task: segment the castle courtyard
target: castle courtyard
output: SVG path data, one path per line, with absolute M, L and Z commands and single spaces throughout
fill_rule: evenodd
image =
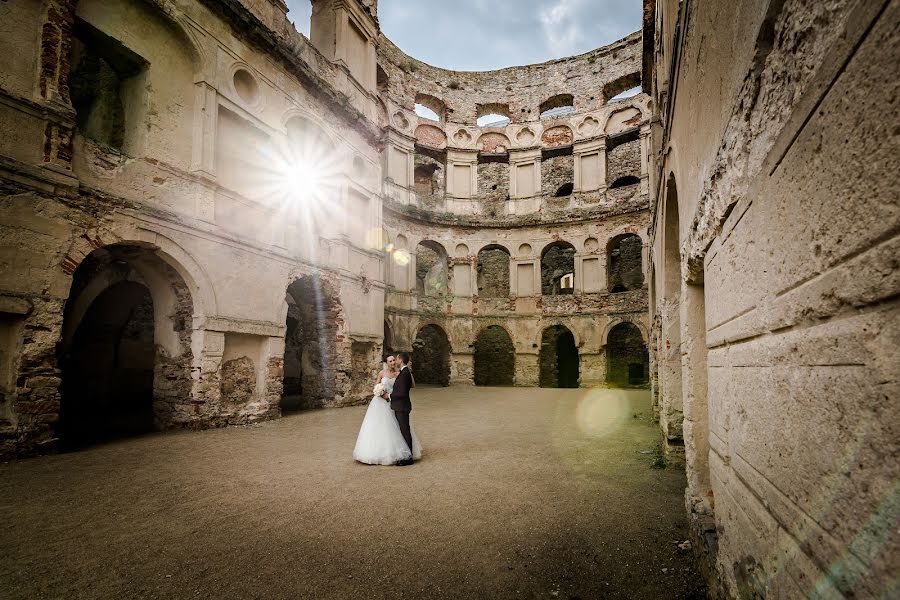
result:
M 356 464 L 350 456 L 365 407 L 307 411 L 254 426 L 148 435 L 0 466 L 0 502 L 5 516 L 0 527 L 0 585 L 4 598 L 505 598 L 699 598 L 702 584 L 690 551 L 677 546 L 688 538 L 684 466 L 654 467 L 658 437 L 647 390 L 436 387 L 416 389 L 413 422 L 426 450 L 423 459 L 410 467 L 379 467 Z

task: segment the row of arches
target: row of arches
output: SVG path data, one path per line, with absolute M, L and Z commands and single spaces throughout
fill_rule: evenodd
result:
M 509 103 L 484 103 L 476 105 L 476 126 L 481 127 L 503 127 L 510 123 L 513 117 Z M 624 99 L 640 93 L 640 73 L 627 75 L 605 85 L 599 93 L 603 104 Z M 414 112 L 420 118 L 438 123 L 445 123 L 448 113 L 447 104 L 438 97 L 419 92 L 414 98 Z M 575 98 L 572 94 L 564 93 L 547 98 L 536 107 L 540 120 L 544 121 L 563 117 L 575 111 Z M 526 108 L 520 109 L 525 114 Z M 528 114 L 532 114 L 529 109 Z
M 65 305 L 57 359 L 62 373 L 60 419 L 56 430 L 67 445 L 72 446 L 159 429 L 193 426 L 199 421 L 237 423 L 261 416 L 247 407 L 270 401 L 271 414 L 327 405 L 340 393 L 339 382 L 352 375 L 341 364 L 359 361 L 365 371 L 374 361 L 364 347 L 343 343 L 337 324 L 343 316 L 337 292 L 317 274 L 302 275 L 285 288 L 284 355 L 272 356 L 269 336 L 232 332 L 200 331 L 194 324 L 203 310 L 197 304 L 197 289 L 153 246 L 132 241 L 93 249 L 74 269 L 70 295 Z M 493 324 L 480 331 L 473 344 L 474 378 L 477 385 L 513 385 L 516 378 L 516 353 L 512 337 L 504 327 Z M 581 367 L 576 338 L 567 327 L 557 324 L 542 331 L 539 353 L 540 385 L 548 387 L 578 387 Z M 633 323 L 619 323 L 607 334 L 607 378 L 611 383 L 638 384 L 646 381 L 647 351 L 640 331 Z M 420 328 L 411 347 L 419 383 L 448 386 L 450 378 L 451 345 L 445 330 L 433 322 Z M 211 355 L 204 353 L 203 338 L 194 339 L 196 335 L 222 340 L 211 357 L 218 357 L 218 368 L 208 371 L 198 366 Z M 385 324 L 385 348 L 393 344 L 390 328 Z M 271 381 L 272 374 L 281 372 L 281 381 Z M 281 398 L 267 396 L 280 388 Z
M 608 241 L 606 248 L 606 272 L 607 290 L 612 294 L 642 289 L 644 284 L 643 263 L 643 241 L 637 234 L 625 233 L 615 236 Z M 560 239 L 545 246 L 540 254 L 540 294 L 547 296 L 573 294 L 575 289 L 576 265 L 576 247 L 569 242 Z M 419 295 L 439 297 L 451 293 L 450 256 L 442 244 L 432 240 L 423 240 L 417 244 L 415 251 L 415 290 Z M 493 243 L 482 247 L 475 256 L 476 281 L 476 295 L 485 298 L 507 298 L 515 292 L 511 287 L 511 253 L 504 245 Z M 395 269 L 405 269 L 408 258 L 405 237 L 397 236 L 397 247 L 389 244 L 390 252 L 398 255 L 394 257 Z M 585 244 L 586 251 L 595 252 L 598 246 L 597 240 L 590 238 Z M 468 255 L 469 250 L 465 244 L 458 244 L 456 254 Z M 531 254 L 531 245 L 524 243 L 520 246 L 519 254 Z M 394 285 L 402 284 L 401 277 L 395 277 Z
M 646 344 L 639 328 L 631 322 L 621 322 L 610 328 L 606 346 L 607 382 L 616 385 L 644 385 L 649 381 L 649 358 Z M 510 386 L 515 384 L 516 364 L 516 352 L 510 333 L 501 325 L 489 325 L 478 332 L 473 344 L 473 383 L 479 386 Z M 580 358 L 575 336 L 565 325 L 558 324 L 547 327 L 542 331 L 538 357 L 539 376 L 537 381 L 541 387 L 562 388 L 578 388 L 580 381 Z M 420 328 L 413 343 L 412 356 L 417 382 L 444 386 L 449 385 L 451 345 L 444 329 L 432 322 Z M 384 323 L 384 346 L 386 351 L 394 346 L 390 325 Z

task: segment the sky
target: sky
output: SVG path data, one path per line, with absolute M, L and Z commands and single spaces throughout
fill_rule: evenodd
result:
M 622 38 L 641 27 L 642 0 L 379 0 L 378 12 L 380 24 L 383 31 L 398 47 L 412 57 L 435 66 L 458 70 L 490 70 L 504 67 L 530 64 L 582 53 Z M 309 36 L 310 0 L 286 0 L 290 8 L 289 16 L 298 30 Z

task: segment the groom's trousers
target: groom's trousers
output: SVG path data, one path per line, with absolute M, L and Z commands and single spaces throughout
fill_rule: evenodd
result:
M 403 437 L 407 444 L 412 453 L 412 439 L 410 427 L 410 411 L 394 411 L 398 423 Z

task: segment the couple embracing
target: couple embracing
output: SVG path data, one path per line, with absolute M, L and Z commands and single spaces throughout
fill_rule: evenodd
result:
M 395 355 L 389 355 L 379 376 L 379 383 L 375 385 L 374 393 L 361 426 L 353 454 L 354 460 L 369 464 L 406 466 L 412 464 L 414 459 L 419 459 L 423 453 L 410 421 L 411 408 L 410 391 L 415 384 L 409 367 L 410 359 L 408 353 L 400 352 Z

